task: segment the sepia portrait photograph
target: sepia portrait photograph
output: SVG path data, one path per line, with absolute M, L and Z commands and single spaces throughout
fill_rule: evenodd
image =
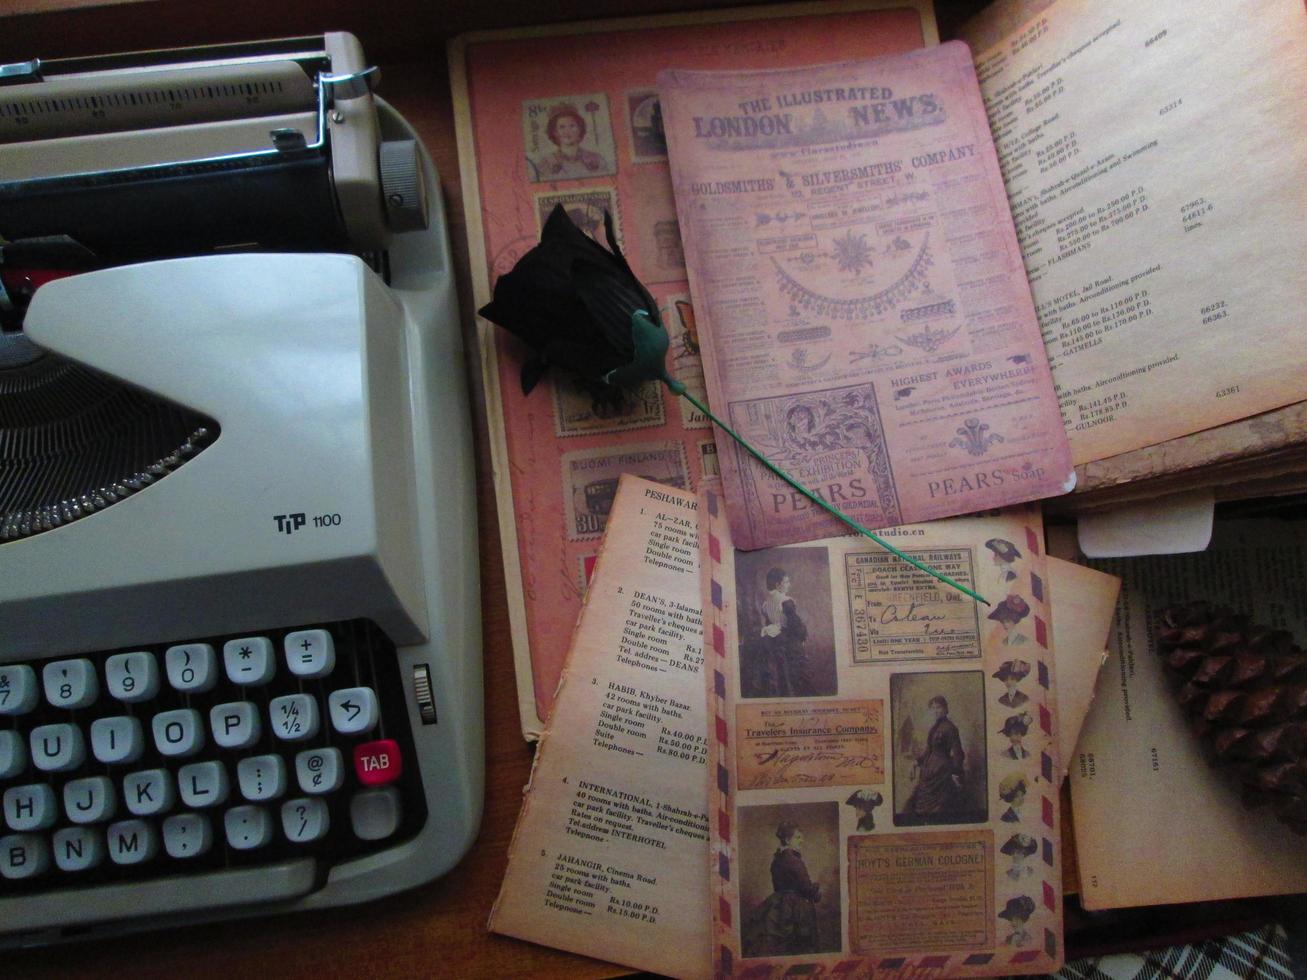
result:
M 813 803 L 749 806 L 738 809 L 739 873 L 742 954 L 745 958 L 811 955 L 841 950 L 841 912 L 839 855 L 838 802 Z
M 894 824 L 900 826 L 977 823 L 988 820 L 984 674 L 980 671 L 894 673 L 890 683 L 893 756 Z
M 828 552 L 823 547 L 787 547 L 737 553 L 735 569 L 738 609 L 740 691 L 743 698 L 809 697 L 838 694 Z

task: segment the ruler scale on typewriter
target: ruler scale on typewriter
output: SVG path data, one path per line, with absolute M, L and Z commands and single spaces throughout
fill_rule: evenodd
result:
M 368 900 L 429 881 L 455 865 L 476 837 L 483 787 L 479 596 L 470 422 L 452 274 L 435 169 L 409 125 L 371 92 L 378 78 L 348 34 L 285 41 L 0 66 L 0 946 Z

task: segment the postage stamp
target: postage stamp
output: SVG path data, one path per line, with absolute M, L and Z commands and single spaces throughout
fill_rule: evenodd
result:
M 891 467 L 890 456 L 873 386 L 870 382 L 844 387 L 734 402 L 727 406 L 732 427 L 782 469 L 850 517 L 871 528 L 902 524 L 900 507 Z M 734 461 L 747 503 L 743 509 L 754 535 L 764 540 L 825 518 L 807 498 L 753 462 L 742 447 L 736 447 Z
M 604 220 L 605 211 L 612 215 L 615 234 L 620 246 L 623 242 L 622 226 L 616 191 L 614 187 L 602 187 L 568 192 L 553 192 L 536 194 L 535 199 L 538 225 L 541 232 L 555 206 L 561 204 L 575 225 L 598 242 L 607 247 Z
M 854 954 L 879 955 L 917 952 L 924 948 L 942 951 L 994 948 L 996 941 L 994 906 L 994 843 L 991 829 L 961 831 L 849 836 L 847 840 L 850 945 Z
M 679 442 L 661 442 L 639 445 L 597 447 L 565 454 L 561 457 L 565 516 L 568 540 L 582 540 L 599 537 L 604 531 L 622 473 L 631 473 L 652 481 L 684 489 L 690 486 L 688 468 L 683 445 Z
M 577 560 L 577 581 L 580 592 L 583 596 L 588 588 L 589 581 L 592 577 L 598 556 L 597 554 L 581 555 Z
M 707 390 L 693 309 L 688 294 L 669 295 L 660 305 L 660 314 L 670 336 L 669 365 L 673 378 L 685 384 L 688 392 L 702 403 L 707 403 Z M 707 416 L 686 399 L 677 397 L 683 428 L 692 429 L 710 428 L 711 423 Z
M 635 233 L 638 245 L 640 261 L 638 272 L 642 281 L 657 283 L 686 281 L 687 277 L 683 248 L 670 175 L 665 168 L 647 168 L 636 172 L 629 185 L 635 218 Z
M 960 593 L 885 551 L 845 554 L 845 573 L 854 664 L 865 664 L 915 660 L 972 659 L 981 657 L 981 639 L 978 606 Z M 971 548 L 904 549 L 906 553 L 970 588 L 976 588 L 975 556 Z
M 529 100 L 522 103 L 522 121 L 527 163 L 532 182 L 549 182 L 612 175 L 617 169 L 615 146 L 607 96 L 601 92 L 581 95 Z
M 656 89 L 642 88 L 628 91 L 624 94 L 630 138 L 632 159 L 637 163 L 644 163 L 664 161 L 668 159 L 668 154 L 659 96 Z
M 646 382 L 633 391 L 614 389 L 612 393 L 598 396 L 588 392 L 574 382 L 556 377 L 552 385 L 556 436 L 561 437 L 606 433 L 662 425 L 665 420 L 665 412 L 662 383 L 654 381 Z
M 822 786 L 874 785 L 885 782 L 883 704 L 882 699 L 836 702 L 742 703 L 737 707 L 736 726 L 738 786 L 740 790 L 796 788 Z
M 715 440 L 710 439 L 698 442 L 698 448 L 702 474 L 704 478 L 715 477 L 720 477 L 720 469 Z

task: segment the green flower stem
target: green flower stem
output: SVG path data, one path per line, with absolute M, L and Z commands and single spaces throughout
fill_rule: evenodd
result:
M 690 403 L 735 440 L 748 452 L 771 472 L 809 499 L 856 531 L 869 538 L 901 559 L 947 585 L 988 606 L 989 602 L 982 596 L 938 571 L 901 551 L 879 536 L 814 494 L 768 460 L 689 392 L 684 384 L 665 375 L 661 379 L 674 394 L 686 398 Z

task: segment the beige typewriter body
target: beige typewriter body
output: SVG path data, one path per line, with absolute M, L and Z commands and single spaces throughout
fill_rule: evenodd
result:
M 273 860 L 189 872 L 183 861 L 145 869 L 139 880 L 110 875 L 89 884 L 53 865 L 38 883 L 0 881 L 0 945 L 55 941 L 73 926 L 79 934 L 358 902 L 426 882 L 454 866 L 476 837 L 484 788 L 479 596 L 473 461 L 463 350 L 438 181 L 430 159 L 403 118 L 371 94 L 372 77 L 352 36 L 327 34 L 252 52 L 217 47 L 174 65 L 159 53 L 49 75 L 38 64 L 6 68 L 20 80 L 0 87 L 0 106 L 41 101 L 72 108 L 22 123 L 0 110 L 0 243 L 28 218 L 22 193 L 83 181 L 63 206 L 111 262 L 36 289 L 22 325 L 25 343 L 212 420 L 218 434 L 201 450 L 148 485 L 10 514 L 10 534 L 0 537 L 0 666 L 27 665 L 41 678 L 43 665 L 118 650 L 157 650 L 198 637 L 236 635 L 346 620 L 370 620 L 394 643 L 398 684 L 389 724 L 411 731 L 413 792 L 425 798 L 426 819 L 402 841 L 342 858 L 281 846 Z M 302 244 L 311 236 L 257 212 L 230 224 L 253 238 L 234 241 L 215 213 L 216 240 L 138 261 L 152 239 L 144 232 L 115 260 L 113 227 L 96 228 L 97 186 L 138 182 L 148 189 L 152 173 L 198 174 L 206 187 L 250 181 L 287 159 L 311 171 L 336 213 L 305 217 L 343 237 L 317 252 Z M 69 778 L 28 768 L 0 788 Z M 23 836 L 0 820 L 0 837 L 38 838 L 54 826 Z M 25 723 L 0 707 L 0 730 Z M 101 770 L 90 761 L 74 774 L 93 779 Z M 0 433 L 3 437 L 3 370 L 0 366 Z M 368 793 L 347 779 L 340 793 Z M 330 69 L 306 74 L 305 60 Z M 74 728 L 91 716 L 67 713 Z

